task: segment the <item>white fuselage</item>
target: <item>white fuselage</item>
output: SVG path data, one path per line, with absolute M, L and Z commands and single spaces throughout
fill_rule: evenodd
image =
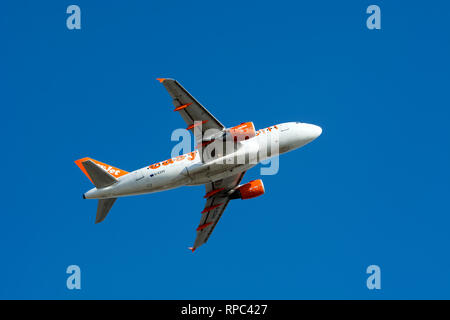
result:
M 99 199 L 112 198 L 158 192 L 188 185 L 200 185 L 228 177 L 249 169 L 260 162 L 277 155 L 302 147 L 319 136 L 322 131 L 320 127 L 310 124 L 295 122 L 289 122 L 258 130 L 255 137 L 237 143 L 237 147 L 229 152 L 226 148 L 223 153 L 217 151 L 208 162 L 203 161 L 198 150 L 136 170 L 119 178 L 117 182 L 108 187 L 99 189 L 94 188 L 85 193 L 84 197 L 88 199 Z M 207 152 L 215 147 L 208 144 L 201 152 Z

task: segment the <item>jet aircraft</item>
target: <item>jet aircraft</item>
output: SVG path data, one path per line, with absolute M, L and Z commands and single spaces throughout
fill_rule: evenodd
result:
M 246 122 L 230 128 L 226 127 L 218 120 L 174 79 L 158 79 L 164 86 L 173 100 L 174 111 L 178 112 L 186 123 L 187 129 L 193 131 L 196 144 L 194 151 L 152 164 L 143 168 L 129 172 L 87 157 L 74 161 L 96 187 L 83 194 L 83 199 L 99 199 L 95 223 L 99 223 L 104 220 L 117 198 L 127 196 L 153 193 L 185 186 L 205 185 L 205 204 L 198 227 L 195 242 L 191 248 L 192 252 L 207 241 L 231 199 L 251 199 L 266 193 L 261 179 L 251 181 L 241 184 L 245 172 L 265 160 L 304 146 L 321 135 L 322 129 L 316 125 L 298 122 L 287 122 L 256 130 L 253 122 Z

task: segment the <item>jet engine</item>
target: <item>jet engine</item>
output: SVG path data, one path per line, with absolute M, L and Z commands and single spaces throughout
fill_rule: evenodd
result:
M 253 122 L 246 122 L 232 128 L 228 128 L 224 131 L 220 131 L 205 138 L 197 147 L 203 147 L 215 141 L 220 141 L 224 142 L 229 141 L 234 141 L 235 143 L 239 141 L 247 140 L 256 136 L 256 131 Z
M 259 180 L 253 180 L 245 184 L 238 187 L 230 197 L 232 198 L 230 199 L 242 199 L 242 200 L 254 198 L 262 195 L 266 192 L 265 191 L 263 183 L 261 179 L 257 179 Z
M 255 137 L 256 133 L 255 127 L 253 123 L 254 122 L 246 122 L 234 127 L 233 127 L 229 129 L 228 130 L 234 142 L 236 142 L 249 139 Z

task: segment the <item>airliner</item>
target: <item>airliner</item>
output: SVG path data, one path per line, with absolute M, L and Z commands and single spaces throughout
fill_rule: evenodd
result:
M 87 157 L 75 161 L 75 163 L 91 181 L 95 187 L 83 194 L 83 199 L 99 199 L 98 203 L 95 223 L 103 222 L 118 197 L 153 193 L 185 186 L 205 185 L 205 205 L 201 213 L 201 218 L 196 231 L 196 238 L 193 246 L 189 248 L 193 252 L 200 246 L 206 243 L 230 201 L 234 199 L 250 199 L 263 195 L 265 191 L 263 181 L 259 179 L 240 184 L 245 172 L 261 162 L 299 148 L 309 143 L 321 135 L 322 129 L 316 125 L 298 122 L 290 122 L 273 125 L 256 131 L 253 122 L 245 122 L 233 127 L 227 128 L 218 120 L 174 79 L 158 78 L 173 99 L 174 111 L 178 112 L 186 123 L 188 130 L 192 130 L 195 139 L 196 147 L 194 151 L 152 164 L 143 168 L 129 172 Z

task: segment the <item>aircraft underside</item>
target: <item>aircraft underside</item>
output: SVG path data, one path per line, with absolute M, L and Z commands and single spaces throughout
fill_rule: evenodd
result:
M 206 243 L 228 204 L 231 199 L 249 199 L 257 197 L 265 193 L 264 185 L 260 179 L 241 184 L 245 172 L 265 160 L 301 147 L 317 138 L 323 132 L 318 126 L 297 122 L 290 122 L 275 125 L 256 131 L 252 122 L 246 122 L 231 128 L 226 128 L 176 81 L 171 79 L 158 79 L 171 95 L 175 109 L 187 124 L 187 130 L 192 130 L 197 147 L 195 151 L 158 162 L 140 169 L 130 172 L 106 164 L 91 158 L 82 158 L 75 162 L 96 187 L 83 194 L 84 199 L 99 199 L 96 218 L 96 224 L 104 220 L 117 198 L 127 196 L 158 192 L 185 186 L 205 185 L 205 196 L 206 202 L 197 230 L 197 236 L 191 251 Z

